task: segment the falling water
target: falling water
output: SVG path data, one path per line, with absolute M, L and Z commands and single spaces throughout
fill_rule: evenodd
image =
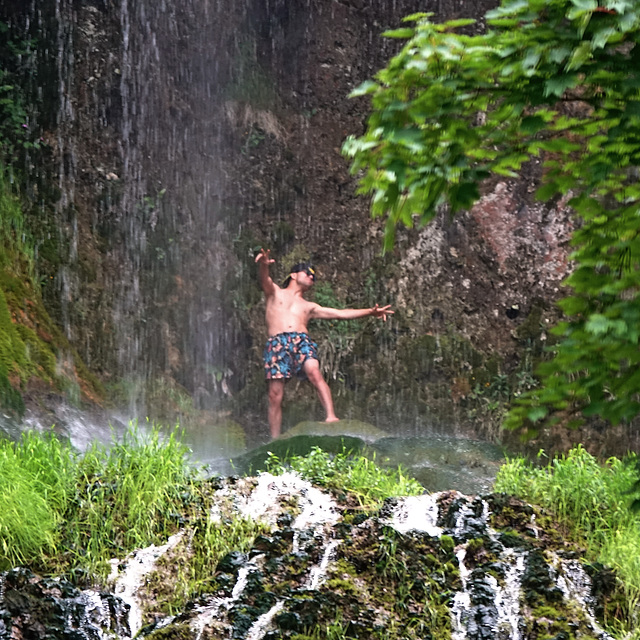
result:
M 597 621 L 593 610 L 594 600 L 591 594 L 591 580 L 584 570 L 580 563 L 575 560 L 567 560 L 556 557 L 556 567 L 558 571 L 557 583 L 567 599 L 573 600 L 586 611 L 588 618 L 594 632 L 599 640 L 612 640 L 610 635 L 605 632 L 599 625 Z
M 402 533 L 406 533 L 412 530 L 422 531 L 431 536 L 438 536 L 442 533 L 442 529 L 436 525 L 438 517 L 437 494 L 426 494 L 422 496 L 408 497 L 402 500 L 394 509 L 391 518 L 385 523 Z
M 138 592 L 144 583 L 144 579 L 155 567 L 157 560 L 180 542 L 183 533 L 179 533 L 170 537 L 165 545 L 159 546 L 152 545 L 144 549 L 135 551 L 123 561 L 117 559 L 111 560 L 112 568 L 108 581 L 113 583 L 114 592 L 129 608 L 129 614 L 128 618 L 131 637 L 135 636 L 142 626 L 142 608 L 138 598 Z
M 389 500 L 377 516 L 368 516 L 359 524 L 346 524 L 332 498 L 290 472 L 279 477 L 264 473 L 255 480 L 228 482 L 215 494 L 219 507 L 210 514 L 215 522 L 223 511 L 262 521 L 270 530 L 247 555 L 231 554 L 227 568 L 219 564 L 220 581 L 211 594 L 195 600 L 185 610 L 159 620 L 142 630 L 141 598 L 146 600 L 144 581 L 160 556 L 178 543 L 180 533 L 163 545 L 140 550 L 123 561 L 114 560 L 113 595 L 89 590 L 82 592 L 59 580 L 38 580 L 24 569 L 0 575 L 0 598 L 11 617 L 5 618 L 19 630 L 26 619 L 17 608 L 26 593 L 41 598 L 56 611 L 69 611 L 67 627 L 77 629 L 81 640 L 103 640 L 108 637 L 127 640 L 140 631 L 142 636 L 166 628 L 169 634 L 188 625 L 195 640 L 217 633 L 222 637 L 242 637 L 248 640 L 261 640 L 275 629 L 307 624 L 297 617 L 301 606 L 328 607 L 325 611 L 335 611 L 338 603 L 323 583 L 329 574 L 341 584 L 350 576 L 347 566 L 360 567 L 352 588 L 362 595 L 371 614 L 384 605 L 369 599 L 379 587 L 380 574 L 357 562 L 358 555 L 377 557 L 386 527 L 397 530 L 396 550 L 413 549 L 416 575 L 443 575 L 444 563 L 457 562 L 459 580 L 453 571 L 443 584 L 443 602 L 450 601 L 451 640 L 523 640 L 531 624 L 548 624 L 535 618 L 529 598 L 550 598 L 551 608 L 571 617 L 571 624 L 600 640 L 612 640 L 596 621 L 590 580 L 580 563 L 543 546 L 530 534 L 516 535 L 508 528 L 527 512 L 526 506 L 502 532 L 492 529 L 489 502 L 500 508 L 491 496 L 481 499 L 452 492 Z M 345 591 L 346 611 L 360 601 Z M 432 549 L 431 559 L 423 564 L 425 549 Z M 332 564 L 337 554 L 346 565 Z M 443 565 L 432 565 L 438 555 Z M 513 514 L 513 504 L 505 510 Z
M 257 485 L 247 497 L 235 494 L 227 487 L 218 491 L 219 496 L 231 496 L 239 513 L 243 516 L 262 521 L 272 526 L 276 526 L 277 518 L 282 512 L 282 499 L 296 497 L 300 511 L 292 524 L 294 534 L 292 544 L 292 554 L 300 551 L 300 533 L 310 533 L 322 548 L 320 563 L 309 567 L 308 576 L 303 588 L 307 590 L 316 590 L 321 584 L 325 575 L 331 558 L 339 541 L 330 537 L 330 527 L 338 522 L 340 516 L 334 501 L 328 494 L 321 491 L 294 473 L 287 473 L 277 476 L 264 472 L 258 478 Z M 264 556 L 259 554 L 239 570 L 235 586 L 229 598 L 212 598 L 206 606 L 198 608 L 198 615 L 192 626 L 198 637 L 203 633 L 203 629 L 224 609 L 229 610 L 241 596 L 247 583 L 248 575 L 259 568 Z M 253 623 L 246 636 L 247 640 L 260 640 L 269 629 L 275 616 L 283 609 L 285 602 L 279 598 L 273 606 Z M 212 518 L 217 521 L 221 515 L 216 507 L 212 513 Z
M 205 605 L 197 606 L 195 619 L 192 621 L 191 626 L 197 640 L 202 636 L 206 627 L 218 618 L 223 610 L 229 611 L 242 595 L 248 583 L 248 579 L 251 573 L 257 571 L 264 558 L 264 555 L 258 555 L 252 559 L 244 566 L 239 569 L 237 578 L 230 597 L 226 598 L 211 598 Z
M 521 640 L 521 608 L 523 578 L 527 567 L 529 552 L 505 547 L 496 531 L 489 526 L 490 511 L 487 501 L 477 498 L 468 498 L 458 494 L 456 517 L 450 528 L 435 526 L 439 519 L 438 508 L 439 493 L 428 496 L 405 498 L 394 505 L 391 517 L 384 522 L 402 533 L 413 531 L 423 532 L 432 537 L 438 537 L 443 534 L 452 535 L 458 544 L 455 554 L 457 559 L 462 587 L 454 596 L 451 610 L 452 640 Z M 600 628 L 593 613 L 593 600 L 591 594 L 591 581 L 579 562 L 572 560 L 565 560 L 555 556 L 555 562 L 550 575 L 562 592 L 566 601 L 575 603 L 586 615 L 587 622 L 592 632 L 601 640 L 611 640 L 610 636 Z M 494 567 L 500 566 L 503 577 L 499 580 L 490 573 L 481 573 L 467 566 L 467 546 L 469 540 L 476 540 L 480 537 L 488 539 L 494 550 L 499 549 Z
M 56 277 L 58 321 L 86 364 L 110 381 L 124 379 L 123 392 L 132 395 L 132 408 L 143 413 L 145 388 L 161 379 L 190 393 L 197 407 L 211 409 L 244 385 L 252 338 L 246 326 L 247 307 L 255 304 L 238 288 L 247 287 L 249 251 L 238 256 L 235 244 L 248 226 L 273 241 L 275 226 L 284 222 L 294 229 L 296 243 L 312 248 L 322 236 L 321 227 L 343 226 L 342 214 L 329 222 L 314 214 L 323 198 L 316 184 L 307 184 L 318 139 L 334 118 L 335 105 L 326 105 L 329 122 L 305 115 L 320 109 L 329 74 L 338 82 L 329 92 L 329 100 L 348 103 L 348 92 L 383 63 L 395 45 L 378 34 L 421 6 L 416 0 L 390 4 L 379 0 L 362 7 L 336 3 L 328 11 L 322 3 L 250 0 L 186 0 L 180 3 L 149 0 L 117 0 L 89 3 L 55 0 L 50 4 L 32 0 L 19 8 L 26 37 L 38 39 L 36 84 L 47 87 L 39 116 L 53 161 L 50 170 L 60 197 L 55 201 L 58 251 Z M 326 29 L 355 27 L 367 48 L 364 66 L 348 58 L 349 49 L 330 38 L 330 48 L 337 48 L 336 61 L 314 64 Z M 266 143 L 253 152 L 251 132 Z M 263 175 L 265 164 L 278 165 L 274 174 Z

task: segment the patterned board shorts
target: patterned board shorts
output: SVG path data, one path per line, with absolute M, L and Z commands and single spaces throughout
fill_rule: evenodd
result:
M 307 379 L 302 367 L 308 358 L 317 359 L 317 344 L 311 340 L 308 334 L 295 332 L 284 332 L 268 338 L 264 350 L 263 356 L 266 379 L 290 379 L 294 374 L 301 379 Z

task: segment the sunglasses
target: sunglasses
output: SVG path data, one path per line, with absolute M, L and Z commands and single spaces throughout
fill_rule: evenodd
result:
M 316 278 L 315 274 L 315 270 L 311 268 L 307 268 L 303 271 L 315 281 Z

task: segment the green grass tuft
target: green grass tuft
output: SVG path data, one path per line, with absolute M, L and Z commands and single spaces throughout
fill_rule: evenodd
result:
M 626 601 L 626 610 L 620 618 L 627 627 L 635 625 L 635 612 L 640 604 L 640 514 L 631 507 L 634 497 L 631 491 L 637 478 L 635 453 L 623 461 L 612 457 L 602 465 L 580 445 L 563 456 L 554 458 L 544 467 L 537 467 L 520 458 L 510 460 L 501 467 L 494 484 L 495 491 L 512 494 L 532 503 L 540 505 L 552 511 L 571 533 L 572 538 L 587 548 L 587 559 L 608 565 L 615 569 L 621 581 Z
M 304 478 L 315 484 L 341 492 L 348 491 L 356 497 L 362 507 L 368 509 L 379 508 L 384 500 L 393 497 L 424 494 L 424 489 L 416 480 L 405 474 L 402 468 L 392 469 L 384 469 L 378 466 L 375 461 L 359 455 L 354 455 L 343 449 L 342 453 L 333 455 L 324 451 L 318 447 L 313 447 L 310 453 L 304 456 L 295 456 L 282 460 L 271 453 L 267 465 L 268 470 L 276 475 L 292 470 L 296 471 Z
M 0 568 L 7 569 L 20 564 L 42 564 L 47 556 L 53 556 L 58 552 L 59 528 L 72 491 L 75 457 L 71 450 L 52 436 L 27 433 L 16 443 L 5 441 L 0 443 Z
M 54 435 L 26 432 L 17 443 L 0 441 L 0 569 L 22 564 L 44 573 L 65 573 L 80 569 L 105 578 L 109 571 L 109 560 L 150 544 L 162 543 L 178 528 L 185 501 L 190 499 L 192 471 L 188 463 L 186 446 L 181 444 L 174 433 L 164 438 L 156 428 L 146 435 L 132 425 L 122 443 L 114 443 L 110 448 L 96 444 L 83 456 L 77 455 L 69 444 L 58 440 Z

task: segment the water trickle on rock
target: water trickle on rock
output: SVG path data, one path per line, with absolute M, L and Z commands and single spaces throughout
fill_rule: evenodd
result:
M 213 495 L 218 506 L 208 516 L 213 522 L 235 515 L 263 521 L 269 531 L 257 537 L 249 553 L 232 552 L 219 561 L 210 594 L 201 596 L 182 611 L 144 626 L 140 601 L 146 601 L 145 578 L 161 554 L 178 544 L 180 533 L 164 545 L 140 550 L 122 562 L 114 561 L 114 594 L 80 591 L 61 581 L 41 580 L 18 570 L 3 575 L 0 581 L 4 628 L 21 634 L 27 630 L 20 609 L 26 597 L 45 597 L 54 610 L 74 611 L 66 625 L 79 631 L 80 640 L 128 639 L 138 632 L 141 638 L 188 627 L 194 639 L 238 637 L 253 640 L 276 637 L 286 640 L 319 624 L 321 629 L 341 618 L 350 637 L 370 639 L 372 630 L 392 625 L 438 624 L 455 640 L 514 640 L 543 635 L 571 638 L 585 635 L 612 640 L 595 619 L 596 602 L 589 577 L 564 540 L 554 547 L 549 532 L 538 521 L 534 531 L 529 524 L 534 508 L 502 495 L 475 497 L 449 492 L 387 500 L 380 510 L 369 514 L 341 502 L 290 472 L 278 477 L 265 473 L 254 479 L 228 479 Z M 397 597 L 411 600 L 396 608 Z
M 242 516 L 264 521 L 272 526 L 276 525 L 278 518 L 282 513 L 283 500 L 296 498 L 299 512 L 291 526 L 293 531 L 292 554 L 300 553 L 302 545 L 301 534 L 311 537 L 322 549 L 320 563 L 310 565 L 304 589 L 311 590 L 317 589 L 323 580 L 331 557 L 339 541 L 330 539 L 330 528 L 337 523 L 340 517 L 335 501 L 326 493 L 321 491 L 294 473 L 288 473 L 278 476 L 263 472 L 259 477 L 255 488 L 247 497 L 235 496 L 235 507 Z M 249 560 L 247 564 L 239 569 L 236 583 L 229 598 L 223 599 L 213 599 L 199 611 L 197 619 L 192 628 L 200 635 L 206 625 L 218 615 L 222 609 L 230 610 L 243 594 L 249 573 L 260 571 L 265 559 L 264 553 Z M 259 616 L 249 629 L 246 636 L 247 640 L 260 640 L 271 627 L 273 619 L 282 611 L 285 604 L 284 600 L 278 600 L 269 610 Z M 229 488 L 218 491 L 221 496 L 230 496 Z M 211 515 L 216 521 L 219 517 L 219 513 L 216 509 Z
M 436 525 L 438 518 L 438 507 L 436 499 L 437 494 L 428 494 L 421 496 L 404 498 L 393 510 L 391 517 L 385 523 L 401 533 L 406 533 L 413 530 L 424 532 L 431 536 L 438 536 L 442 533 L 442 529 Z
M 438 502 L 443 494 L 405 498 L 394 504 L 391 517 L 383 521 L 401 533 L 416 531 L 432 536 L 451 535 L 458 545 L 455 552 L 459 569 L 462 588 L 454 595 L 451 612 L 452 640 L 522 640 L 524 627 L 522 609 L 525 588 L 524 581 L 530 560 L 528 551 L 507 547 L 501 540 L 501 535 L 489 525 L 491 512 L 487 501 L 480 498 L 471 498 L 457 494 L 444 515 L 438 513 Z M 594 616 L 591 580 L 578 561 L 564 559 L 553 553 L 553 562 L 547 569 L 551 588 L 562 592 L 565 607 L 580 609 L 590 633 L 602 640 L 612 639 L 601 627 Z M 477 563 L 475 567 L 467 565 L 470 545 L 478 545 L 480 540 L 485 552 L 494 557 L 484 567 Z M 533 513 L 531 519 L 534 539 L 539 537 Z
M 121 599 L 107 592 L 90 589 L 82 591 L 63 578 L 40 578 L 27 569 L 17 568 L 0 575 L 0 637 L 5 638 L 74 638 L 78 640 L 109 640 L 115 638 L 123 640 L 131 638 L 128 622 L 128 607 Z
M 112 572 L 108 579 L 113 585 L 113 591 L 129 608 L 128 620 L 131 638 L 135 636 L 142 626 L 142 607 L 137 594 L 144 583 L 145 577 L 154 570 L 157 560 L 180 542 L 183 532 L 171 536 L 166 544 L 161 546 L 151 545 L 146 548 L 133 552 L 123 561 L 117 559 L 111 560 Z

